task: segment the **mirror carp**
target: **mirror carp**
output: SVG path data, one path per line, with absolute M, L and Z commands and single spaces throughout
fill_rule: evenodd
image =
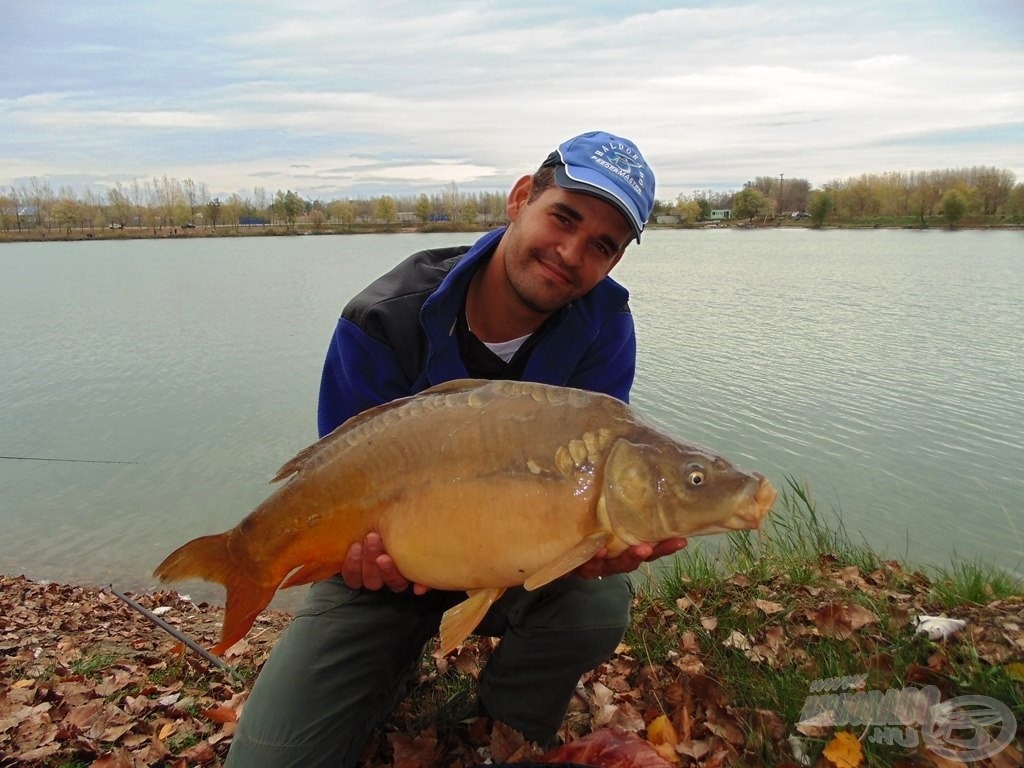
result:
M 449 653 L 467 637 L 506 588 L 521 585 L 531 591 L 576 569 L 605 547 L 612 558 L 633 544 L 738 530 L 759 529 L 777 494 L 763 475 L 741 470 L 710 450 L 681 442 L 647 424 L 629 405 L 604 394 L 531 382 L 458 380 L 362 412 L 286 462 L 272 482 L 286 481 L 232 530 L 191 540 L 169 555 L 154 571 L 163 582 L 197 578 L 225 585 L 228 594 L 220 642 L 211 650 L 219 655 L 245 635 L 277 590 L 337 575 L 350 545 L 376 530 L 400 572 L 410 580 L 436 589 L 466 591 L 469 597 L 443 615 L 439 653 Z

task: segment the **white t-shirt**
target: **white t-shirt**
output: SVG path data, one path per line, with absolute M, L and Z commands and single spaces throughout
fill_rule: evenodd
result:
M 505 342 L 493 343 L 483 342 L 486 347 L 505 362 L 508 363 L 530 335 L 528 334 Z

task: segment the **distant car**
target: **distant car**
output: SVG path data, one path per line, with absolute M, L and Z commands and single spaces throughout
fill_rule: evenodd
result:
M 791 213 L 791 218 L 796 219 L 805 218 L 809 218 L 810 214 L 806 212 L 801 211 L 799 212 L 795 212 Z
M 195 224 L 191 222 L 188 222 L 183 225 L 184 230 L 185 229 L 191 229 L 195 228 Z

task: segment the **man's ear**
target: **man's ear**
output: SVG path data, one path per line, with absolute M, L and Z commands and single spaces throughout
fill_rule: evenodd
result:
M 527 175 L 520 178 L 511 189 L 508 196 L 506 204 L 506 212 L 510 221 L 514 221 L 518 216 L 520 211 L 528 203 L 533 184 L 531 175 Z

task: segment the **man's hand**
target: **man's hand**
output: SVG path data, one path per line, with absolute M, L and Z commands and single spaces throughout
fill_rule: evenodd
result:
M 631 547 L 615 558 L 606 559 L 607 549 L 600 550 L 593 558 L 576 569 L 575 574 L 584 578 L 598 578 L 608 575 L 631 572 L 642 564 L 676 552 L 684 548 L 688 541 L 684 538 L 674 538 L 665 540 L 656 544 L 642 543 Z
M 392 558 L 386 553 L 381 536 L 375 532 L 369 532 L 362 543 L 356 542 L 350 546 L 341 570 L 341 574 L 347 586 L 352 589 L 381 590 L 385 585 L 394 592 L 404 592 L 411 584 L 398 570 Z M 430 589 L 420 584 L 413 584 L 414 593 L 418 595 L 424 594 Z

